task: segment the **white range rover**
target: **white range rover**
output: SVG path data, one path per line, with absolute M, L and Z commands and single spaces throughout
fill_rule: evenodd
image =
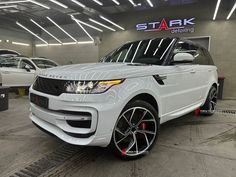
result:
M 136 41 L 127 43 L 112 52 L 102 59 L 100 63 L 70 65 L 49 69 L 42 72 L 30 89 L 31 111 L 30 117 L 34 124 L 68 143 L 76 145 L 102 146 L 103 147 L 110 145 L 116 154 L 125 159 L 132 159 L 140 157 L 150 150 L 158 136 L 160 124 L 179 117 L 200 108 L 208 115 L 213 115 L 216 103 L 218 82 L 217 70 L 207 50 L 198 45 L 186 40 L 177 38 L 156 38 L 156 39 Z

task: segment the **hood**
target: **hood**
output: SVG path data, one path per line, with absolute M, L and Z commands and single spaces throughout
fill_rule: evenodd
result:
M 119 79 L 137 77 L 147 76 L 152 75 L 159 74 L 163 72 L 164 66 L 150 65 L 135 64 L 121 63 L 92 63 L 88 64 L 81 64 L 62 66 L 45 70 L 40 73 L 39 76 L 48 78 L 52 78 L 64 80 L 106 80 Z

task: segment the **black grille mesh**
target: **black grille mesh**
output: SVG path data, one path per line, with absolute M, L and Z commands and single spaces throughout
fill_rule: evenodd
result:
M 33 89 L 40 92 L 56 96 L 58 96 L 65 92 L 65 86 L 68 81 L 62 80 L 50 79 L 48 78 L 38 77 L 35 82 L 33 86 Z

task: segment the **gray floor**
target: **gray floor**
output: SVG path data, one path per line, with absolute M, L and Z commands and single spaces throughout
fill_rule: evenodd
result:
M 157 143 L 149 154 L 143 158 L 135 161 L 121 161 L 112 155 L 106 148 L 86 147 L 73 147 L 64 143 L 58 139 L 45 134 L 32 125 L 31 121 L 28 119 L 29 109 L 28 99 L 26 98 L 10 99 L 10 109 L 4 112 L 0 112 L 0 176 L 9 176 L 18 174 L 22 172 L 21 170 L 31 166 L 37 162 L 41 162 L 43 167 L 38 166 L 39 171 L 37 176 L 89 176 L 104 177 L 108 176 L 123 177 L 129 176 L 133 177 L 138 176 L 153 177 L 151 176 L 170 177 L 236 177 L 236 114 L 217 113 L 211 117 L 194 116 L 193 113 L 162 125 L 159 139 Z M 227 109 L 236 110 L 236 101 L 220 101 L 218 105 L 218 109 Z M 53 161 L 52 153 L 57 154 L 55 151 L 60 151 L 60 148 L 65 148 L 69 155 L 60 161 Z M 28 174 L 28 176 L 32 176 L 36 173 Z

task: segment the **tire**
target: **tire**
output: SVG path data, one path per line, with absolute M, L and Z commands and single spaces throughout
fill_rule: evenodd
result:
M 212 86 L 209 92 L 206 100 L 204 104 L 201 108 L 201 114 L 209 116 L 213 115 L 215 111 L 215 107 L 217 102 L 217 89 L 213 86 Z
M 159 126 L 159 120 L 157 112 L 152 105 L 144 101 L 140 100 L 136 100 L 127 104 L 121 113 L 115 125 L 111 142 L 111 147 L 113 151 L 117 156 L 123 160 L 133 160 L 141 157 L 145 155 L 153 146 L 158 136 Z

